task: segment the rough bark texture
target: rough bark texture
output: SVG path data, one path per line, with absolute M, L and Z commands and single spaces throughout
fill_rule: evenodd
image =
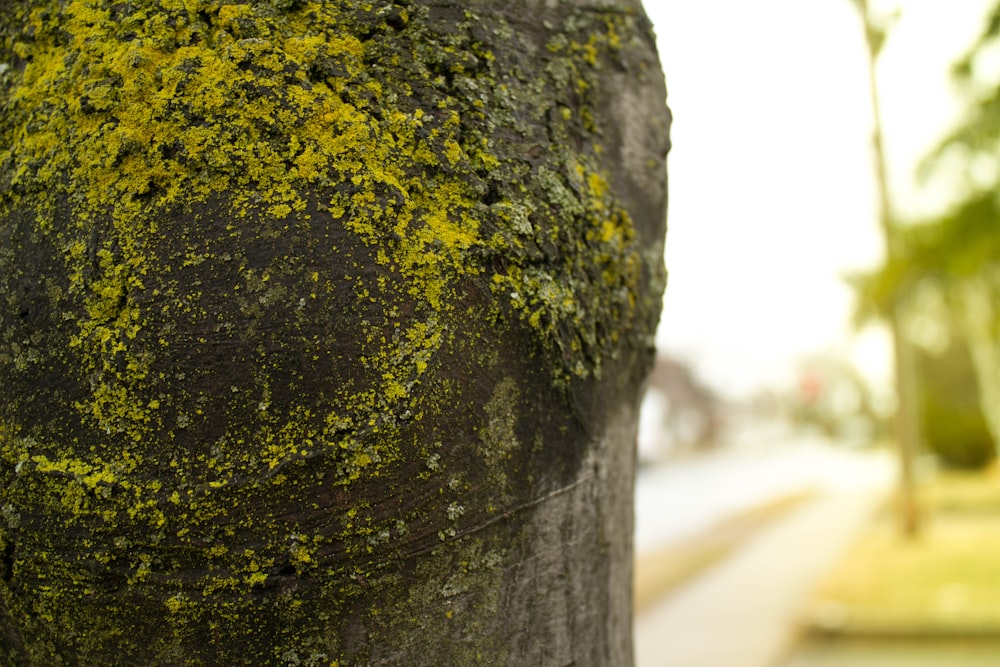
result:
M 637 395 L 649 363 L 665 274 L 662 266 L 668 114 L 650 26 L 636 0 L 309 2 L 294 0 L 224 4 L 216 0 L 25 0 L 5 5 L 0 24 L 0 659 L 2 665 L 630 665 L 631 500 Z

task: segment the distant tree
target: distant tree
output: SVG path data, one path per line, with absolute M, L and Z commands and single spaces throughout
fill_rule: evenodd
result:
M 989 14 L 981 35 L 954 68 L 955 77 L 972 101 L 965 119 L 928 159 L 925 170 L 931 171 L 947 163 L 952 170 L 957 163 L 966 168 L 964 182 L 966 190 L 959 204 L 947 215 L 931 223 L 933 237 L 919 248 L 920 261 L 946 291 L 956 323 L 968 344 L 978 382 L 982 408 L 996 447 L 1000 448 L 1000 120 L 1000 79 L 982 66 L 990 51 L 1000 45 L 1000 2 Z
M 981 409 L 996 449 L 1000 446 L 1000 82 L 982 66 L 989 51 L 1000 44 L 1000 4 L 991 12 L 980 37 L 954 67 L 956 81 L 964 88 L 971 102 L 965 119 L 928 157 L 922 170 L 927 177 L 946 169 L 953 174 L 957 164 L 965 170 L 955 206 L 939 217 L 912 224 L 893 226 L 892 234 L 897 251 L 878 272 L 858 280 L 865 313 L 887 313 L 919 290 L 937 290 L 948 307 L 950 324 L 969 350 L 978 387 Z
M 1000 260 L 1000 212 L 992 194 L 983 194 L 958 206 L 950 213 L 932 221 L 896 227 L 898 246 L 904 250 L 872 274 L 856 277 L 855 282 L 860 298 L 860 319 L 881 313 L 911 299 L 922 292 L 933 292 L 946 310 L 937 316 L 938 324 L 961 350 L 966 350 L 971 360 L 970 374 L 966 379 L 974 384 L 981 414 L 985 420 L 992 442 L 1000 442 L 1000 303 L 1000 276 L 994 263 Z M 921 373 L 921 382 L 935 382 L 941 375 Z M 935 393 L 944 389 L 931 387 L 921 391 Z M 924 371 L 932 368 L 925 360 Z M 926 404 L 927 395 L 921 400 Z
M 866 381 L 853 365 L 836 356 L 817 355 L 801 363 L 798 391 L 790 396 L 791 417 L 800 425 L 819 429 L 830 438 L 843 438 L 858 444 L 869 444 L 884 433 L 880 425 L 884 420 L 884 415 L 880 413 Z
M 0 17 L 0 665 L 383 665 L 631 665 L 631 503 L 637 401 L 649 367 L 665 275 L 662 263 L 668 113 L 652 32 L 638 0 L 509 0 L 431 1 L 12 0 Z
M 654 391 L 663 402 L 662 422 L 656 427 L 668 440 L 669 449 L 681 451 L 687 450 L 708 449 L 718 444 L 718 437 L 722 429 L 721 400 L 710 387 L 706 386 L 694 373 L 690 366 L 680 360 L 661 354 L 657 359 L 648 381 L 648 389 Z

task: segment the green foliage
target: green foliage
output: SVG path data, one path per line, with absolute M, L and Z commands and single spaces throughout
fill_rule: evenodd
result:
M 988 15 L 980 36 L 953 68 L 955 79 L 971 99 L 965 119 L 927 157 L 922 167 L 925 177 L 951 166 L 956 158 L 970 170 L 966 175 L 966 192 L 963 198 L 945 214 L 914 224 L 894 225 L 892 235 L 893 258 L 875 272 L 850 278 L 860 295 L 859 320 L 884 315 L 914 291 L 920 283 L 929 279 L 945 286 L 966 278 L 980 276 L 1000 260 L 1000 235 L 996 234 L 1000 213 L 997 181 L 987 182 L 980 173 L 972 173 L 975 164 L 990 163 L 996 164 L 1000 155 L 1000 82 L 988 79 L 978 62 L 1000 43 L 1000 1 Z
M 963 120 L 939 145 L 926 159 L 922 169 L 927 176 L 938 170 L 956 164 L 965 164 L 969 183 L 977 183 L 965 197 L 966 202 L 976 198 L 983 192 L 997 189 L 996 177 L 987 183 L 982 182 L 982 175 L 971 172 L 984 162 L 996 165 L 1000 149 L 1000 86 L 991 63 L 991 55 L 1000 43 L 1000 2 L 996 2 L 986 19 L 980 35 L 959 60 L 952 65 L 952 74 L 955 82 L 970 101 Z
M 1000 206 L 994 193 L 984 192 L 964 202 L 947 215 L 918 224 L 893 226 L 895 255 L 873 272 L 850 275 L 849 280 L 856 290 L 858 297 L 856 319 L 860 325 L 873 318 L 885 317 L 903 301 L 914 294 L 918 287 L 930 283 L 944 288 L 962 279 L 978 276 L 1000 259 L 1000 236 L 996 233 L 1000 215 Z
M 852 278 L 858 297 L 857 319 L 860 323 L 873 318 L 887 318 L 891 312 L 923 290 L 929 289 L 941 294 L 951 313 L 941 324 L 946 325 L 953 344 L 940 355 L 922 354 L 919 365 L 921 422 L 926 445 L 947 467 L 980 468 L 991 462 L 995 455 L 995 448 L 984 416 L 979 388 L 982 373 L 992 371 L 974 368 L 965 341 L 973 333 L 964 331 L 960 291 L 963 284 L 991 276 L 993 266 L 1000 257 L 1000 238 L 995 231 L 1000 216 L 996 198 L 990 193 L 984 193 L 962 204 L 950 214 L 922 224 L 895 228 L 899 253 L 874 272 Z
M 918 363 L 918 371 L 921 377 L 920 389 L 922 428 L 925 444 L 944 466 L 951 468 L 980 469 L 989 464 L 995 456 L 995 450 L 980 407 L 974 372 L 967 348 L 963 342 L 953 338 L 951 345 L 939 355 L 921 353 Z

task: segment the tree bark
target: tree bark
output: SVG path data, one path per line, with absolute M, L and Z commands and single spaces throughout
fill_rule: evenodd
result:
M 637 0 L 310 2 L 291 0 L 223 4 L 217 0 L 22 0 L 0 15 L 0 585 L 0 665 L 631 665 L 631 502 L 637 399 L 650 363 L 665 273 L 662 266 L 668 114 L 651 28 Z

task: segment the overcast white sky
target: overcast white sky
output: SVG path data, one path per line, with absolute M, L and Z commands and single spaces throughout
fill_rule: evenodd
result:
M 870 377 L 886 378 L 889 366 L 883 334 L 872 330 L 858 341 L 849 324 L 853 295 L 840 277 L 849 270 L 875 266 L 881 257 L 882 243 L 877 224 L 870 148 L 871 116 L 862 25 L 850 0 L 646 0 L 646 9 L 654 23 L 667 80 L 668 101 L 674 113 L 673 149 L 669 159 L 670 203 L 666 257 L 670 278 L 658 340 L 661 350 L 690 360 L 702 378 L 729 396 L 747 395 L 760 386 L 791 386 L 799 358 L 824 350 L 852 355 Z M 958 107 L 948 79 L 948 66 L 978 32 L 987 0 L 902 0 L 902 12 L 883 55 L 880 72 L 888 148 L 900 205 L 914 211 L 921 205 L 908 187 L 913 165 L 954 118 Z

